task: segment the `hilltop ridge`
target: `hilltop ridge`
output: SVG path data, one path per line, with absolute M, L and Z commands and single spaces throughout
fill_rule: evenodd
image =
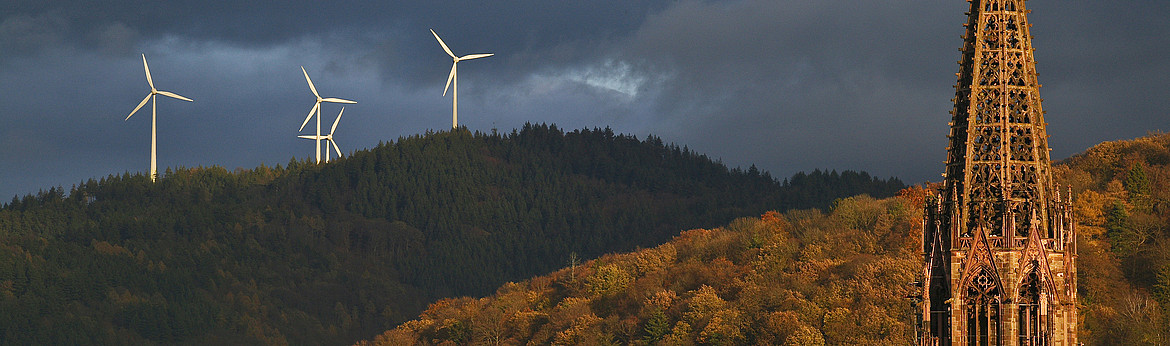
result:
M 348 343 L 381 332 L 420 312 L 429 302 L 442 297 L 487 294 L 501 284 L 552 270 L 569 261 L 572 254 L 585 258 L 661 244 L 682 229 L 709 227 L 772 209 L 826 207 L 836 198 L 864 193 L 885 197 L 903 187 L 897 179 L 878 179 L 859 172 L 815 172 L 780 181 L 756 169 L 730 169 L 719 162 L 651 136 L 641 139 L 603 129 L 564 131 L 553 125 L 529 125 L 506 134 L 472 133 L 462 129 L 401 138 L 324 165 L 293 160 L 286 165 L 233 171 L 218 167 L 170 169 L 153 185 L 145 175 L 122 175 L 90 180 L 69 189 L 54 188 L 13 200 L 0 209 L 0 313 L 0 339 L 16 343 L 47 344 L 93 343 L 310 344 Z

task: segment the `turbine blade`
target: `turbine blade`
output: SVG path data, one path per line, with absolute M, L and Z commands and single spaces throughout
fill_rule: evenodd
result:
M 314 106 L 308 114 L 308 115 L 302 124 L 299 131 L 302 131 L 303 129 L 312 118 L 315 113 L 319 109 L 320 105 L 320 102 L 314 104 Z
M 356 101 L 348 100 L 337 98 L 326 98 L 322 99 L 322 102 L 341 103 L 350 104 L 354 104 L 358 103 Z
M 309 76 L 303 66 L 301 66 L 302 70 L 310 88 L 314 95 L 318 98 L 320 98 L 320 97 L 313 83 L 309 77 Z
M 331 129 L 328 136 L 332 136 L 336 129 L 338 125 L 345 108 L 343 107 L 341 111 L 333 124 Z
M 123 121 L 127 120 L 140 109 L 149 101 L 152 95 L 153 94 L 148 94 L 140 103 Z
M 193 102 L 193 100 L 174 93 L 166 91 L 157 91 L 158 94 L 178 99 L 190 102 Z
M 446 93 L 451 84 L 452 81 L 455 77 L 457 62 L 452 64 L 453 65 L 445 86 L 443 95 L 445 96 Z
M 333 146 L 337 153 L 339 158 L 343 156 L 335 141 L 331 138 L 328 139 L 328 140 Z
M 493 56 L 495 54 L 472 54 L 474 55 L 469 55 L 458 58 L 460 61 L 476 59 Z
M 144 54 L 143 53 L 142 58 L 143 58 L 144 68 L 146 76 L 148 83 L 152 90 L 152 91 L 155 90 L 152 79 L 147 62 L 147 61 Z
M 446 53 L 452 57 L 452 58 L 456 58 L 456 57 L 453 53 L 441 39 L 433 29 L 430 30 L 434 36 L 438 41 Z
M 306 139 L 308 139 L 312 140 L 317 139 L 315 135 L 301 135 L 296 137 Z

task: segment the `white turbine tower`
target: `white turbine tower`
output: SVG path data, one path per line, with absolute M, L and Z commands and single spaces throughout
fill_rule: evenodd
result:
M 438 41 L 444 50 L 453 60 L 453 65 L 445 86 L 443 95 L 445 96 L 448 86 L 449 88 L 454 80 L 453 97 L 453 115 L 452 124 L 453 128 L 457 128 L 458 108 L 457 99 L 458 101 L 457 82 L 457 63 L 461 61 L 470 60 L 492 56 L 495 54 L 474 54 L 458 57 L 454 54 L 432 28 L 431 32 Z
M 318 93 L 306 70 L 302 65 L 302 70 L 312 93 L 316 96 L 316 100 L 315 104 L 302 124 L 299 131 L 303 130 L 303 129 L 315 113 L 317 117 L 316 135 L 314 136 L 315 142 L 315 159 L 317 163 L 321 163 L 320 148 L 320 140 L 324 138 L 321 134 L 320 123 L 320 107 L 322 102 L 356 104 L 355 101 L 348 100 L 337 98 L 322 98 Z M 328 147 L 326 150 L 328 155 Z M 336 122 L 334 126 L 336 128 Z
M 157 178 L 156 151 L 156 125 L 157 95 L 161 95 L 190 102 L 194 102 L 191 99 L 166 91 L 157 90 L 153 83 L 151 74 L 145 57 L 143 53 L 143 61 L 146 77 L 151 90 L 150 92 L 130 114 L 124 119 L 127 120 L 140 109 L 150 100 L 152 103 L 151 142 L 150 178 L 153 183 Z
M 315 140 L 327 140 L 326 153 L 326 157 L 325 162 L 330 162 L 329 144 L 335 149 L 340 159 L 343 156 L 334 139 L 334 133 L 339 123 L 341 117 L 344 111 L 344 106 L 333 124 L 331 129 L 328 135 L 324 136 L 316 135 L 302 135 L 297 137 L 301 138 Z

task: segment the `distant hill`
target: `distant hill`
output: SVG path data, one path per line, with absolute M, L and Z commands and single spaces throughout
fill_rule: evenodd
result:
M 114 176 L 14 199 L 0 209 L 0 344 L 135 344 L 158 343 L 218 344 L 340 344 L 368 338 L 419 314 L 428 303 L 443 297 L 486 295 L 502 284 L 552 271 L 578 259 L 662 244 L 683 229 L 711 227 L 744 215 L 759 215 L 768 210 L 825 208 L 838 198 L 860 194 L 887 197 L 904 187 L 897 179 L 877 179 L 864 173 L 815 171 L 780 181 L 755 168 L 729 169 L 717 161 L 652 137 L 641 139 L 601 129 L 566 132 L 550 125 L 530 125 L 508 134 L 450 131 L 402 138 L 325 165 L 293 160 L 287 165 L 230 172 L 218 167 L 168 170 L 156 184 L 141 174 Z
M 484 298 L 448 298 L 433 304 L 418 317 L 359 344 L 367 345 L 508 344 L 636 344 L 640 345 L 745 344 L 792 345 L 896 345 L 913 343 L 912 309 L 905 298 L 923 268 L 920 250 L 922 201 L 931 192 L 917 186 L 903 190 L 897 198 L 877 200 L 864 196 L 836 200 L 830 212 L 798 210 L 740 219 L 720 228 L 687 230 L 661 246 L 627 253 L 615 254 L 500 287 L 494 295 Z M 1078 237 L 1078 280 L 1081 342 L 1093 345 L 1170 345 L 1170 135 L 1157 133 L 1133 140 L 1105 142 L 1053 166 L 1058 184 L 1073 189 Z

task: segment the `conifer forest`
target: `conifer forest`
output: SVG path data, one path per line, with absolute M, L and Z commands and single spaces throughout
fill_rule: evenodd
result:
M 815 171 L 780 180 L 754 168 L 730 168 L 705 156 L 651 136 L 641 139 L 603 129 L 564 131 L 553 125 L 529 125 L 509 133 L 473 133 L 462 129 L 400 138 L 322 166 L 296 160 L 280 165 L 230 171 L 219 167 L 178 168 L 161 173 L 157 184 L 143 174 L 127 174 L 86 181 L 68 188 L 56 187 L 9 201 L 0 211 L 0 337 L 7 344 L 343 344 L 369 338 L 413 318 L 437 298 L 488 295 L 500 285 L 557 270 L 575 260 L 657 246 L 686 229 L 719 226 L 745 215 L 758 215 L 771 210 L 827 208 L 838 198 L 862 194 L 888 198 L 905 186 L 896 179 L 879 179 L 862 172 Z

